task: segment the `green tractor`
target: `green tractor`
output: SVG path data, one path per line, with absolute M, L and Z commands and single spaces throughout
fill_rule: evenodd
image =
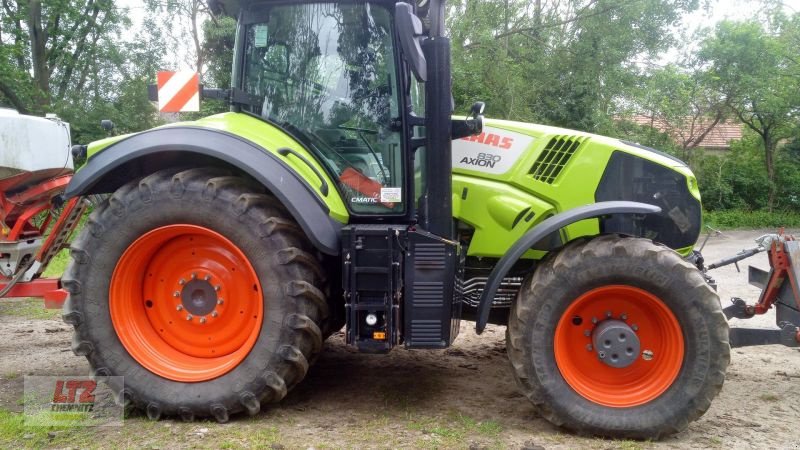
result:
M 362 352 L 384 353 L 401 344 L 410 349 L 445 349 L 456 340 L 461 319 L 475 321 L 479 335 L 489 323 L 507 325 L 507 353 L 520 389 L 550 422 L 577 432 L 614 437 L 656 438 L 680 431 L 703 414 L 721 388 L 729 358 L 728 327 L 717 295 L 696 265 L 692 249 L 701 229 L 701 203 L 696 179 L 683 161 L 634 143 L 548 126 L 482 119 L 483 105 L 476 102 L 467 118 L 453 118 L 449 40 L 444 35 L 444 0 L 408 3 L 383 0 L 326 2 L 214 1 L 211 6 L 238 17 L 232 88 L 203 92 L 229 100 L 231 112 L 92 143 L 76 151 L 88 153 L 88 162 L 68 184 L 67 198 L 109 193 L 72 244 L 72 260 L 62 282 L 69 293 L 63 318 L 75 328 L 72 350 L 88 359 L 96 377 L 124 376 L 124 386 L 114 386 L 122 403 L 145 411 L 148 417 L 214 418 L 222 423 L 241 411 L 256 415 L 264 404 L 278 402 L 302 380 L 323 349 L 325 338 L 345 327 L 346 343 Z

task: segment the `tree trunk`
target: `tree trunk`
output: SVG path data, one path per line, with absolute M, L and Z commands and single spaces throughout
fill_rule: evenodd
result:
M 19 113 L 26 114 L 30 113 L 28 109 L 24 102 L 21 100 L 12 87 L 0 80 L 0 91 Z
M 763 135 L 765 150 L 765 162 L 769 186 L 768 205 L 768 210 L 772 212 L 775 204 L 777 192 L 777 186 L 775 178 L 774 157 L 774 152 L 776 144 L 768 132 Z
M 46 45 L 47 39 L 47 32 L 42 27 L 42 9 L 41 0 L 29 0 L 29 7 L 28 28 L 31 46 L 32 65 L 34 78 L 34 83 L 39 92 L 37 102 L 40 107 L 43 107 L 49 103 L 50 92 L 49 85 L 50 74 L 47 65 Z
M 199 0 L 193 0 L 191 8 L 191 18 L 192 32 L 191 32 L 196 53 L 196 59 L 197 73 L 202 75 L 202 73 L 204 62 L 204 57 L 199 35 L 198 21 L 200 12 L 200 4 Z

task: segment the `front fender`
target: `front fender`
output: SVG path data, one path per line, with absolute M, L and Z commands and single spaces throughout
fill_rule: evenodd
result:
M 546 237 L 566 226 L 579 221 L 612 214 L 656 214 L 662 212 L 660 207 L 639 202 L 623 201 L 607 201 L 588 205 L 572 209 L 555 215 L 545 220 L 518 239 L 498 262 L 493 269 L 482 293 L 478 307 L 478 316 L 476 324 L 476 331 L 479 335 L 483 332 L 488 321 L 491 306 L 497 290 L 511 268 L 529 249 Z
M 339 237 L 342 224 L 330 217 L 328 206 L 302 177 L 274 154 L 266 151 L 255 143 L 228 132 L 192 126 L 175 126 L 155 129 L 128 137 L 93 155 L 85 166 L 75 174 L 66 191 L 66 198 L 94 193 L 111 192 L 131 180 L 154 172 L 171 164 L 192 164 L 200 160 L 216 160 L 239 169 L 262 184 L 281 201 L 301 227 L 317 249 L 326 254 L 334 255 L 339 253 Z

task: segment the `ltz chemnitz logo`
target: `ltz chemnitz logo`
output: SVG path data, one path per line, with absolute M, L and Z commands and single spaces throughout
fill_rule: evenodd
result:
M 93 380 L 56 380 L 52 403 L 50 405 L 50 410 L 57 412 L 92 412 L 95 402 L 95 390 L 98 384 Z
M 481 167 L 485 167 L 494 168 L 496 164 L 502 160 L 502 157 L 498 155 L 487 153 L 479 153 L 475 158 L 464 156 L 460 162 L 462 164 L 466 164 Z

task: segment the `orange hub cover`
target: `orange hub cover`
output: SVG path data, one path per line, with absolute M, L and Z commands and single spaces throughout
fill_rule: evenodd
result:
M 185 382 L 200 382 L 218 377 L 232 370 L 244 359 L 253 347 L 260 331 L 264 315 L 261 287 L 255 271 L 241 250 L 220 234 L 200 226 L 179 224 L 160 227 L 140 237 L 122 255 L 112 275 L 109 295 L 110 313 L 114 328 L 123 346 L 136 361 L 152 372 L 170 380 Z
M 681 369 L 684 355 L 684 339 L 679 323 L 672 312 L 659 298 L 644 290 L 625 285 L 609 285 L 589 291 L 572 302 L 562 316 L 556 327 L 554 343 L 555 360 L 562 376 L 575 391 L 589 401 L 611 407 L 631 407 L 645 404 L 655 399 L 669 388 L 677 377 Z M 592 333 L 596 325 L 607 319 L 623 321 L 635 331 L 640 343 L 641 354 L 633 363 L 623 368 L 612 367 L 602 362 L 592 345 Z

